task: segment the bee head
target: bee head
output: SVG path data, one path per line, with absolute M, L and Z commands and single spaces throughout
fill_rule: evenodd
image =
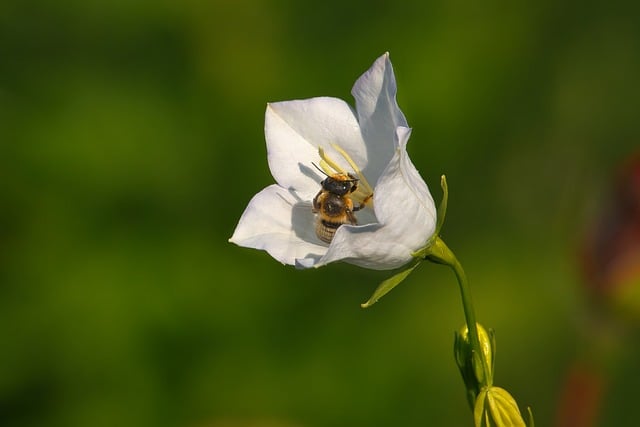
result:
M 347 175 L 343 174 L 337 174 L 335 175 L 329 176 L 321 182 L 322 187 L 325 191 L 341 196 L 343 196 L 354 191 L 357 187 L 357 183 L 358 179 L 354 177 L 350 174 Z
M 356 190 L 358 179 L 353 174 L 337 173 L 330 176 L 314 163 L 312 163 L 315 168 L 328 178 L 321 182 L 322 189 L 328 192 L 339 196 L 343 196 Z

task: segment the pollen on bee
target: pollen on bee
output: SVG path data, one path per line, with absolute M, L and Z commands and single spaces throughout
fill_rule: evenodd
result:
M 368 205 L 373 203 L 373 189 L 368 182 L 357 165 L 346 151 L 336 143 L 331 143 L 331 147 L 337 151 L 351 167 L 357 176 L 359 183 L 358 188 L 352 196 L 360 201 L 364 205 Z M 343 169 L 332 159 L 327 155 L 323 147 L 319 147 L 318 152 L 321 159 L 320 166 L 325 173 L 329 176 L 333 175 L 337 173 L 347 175 L 347 172 Z

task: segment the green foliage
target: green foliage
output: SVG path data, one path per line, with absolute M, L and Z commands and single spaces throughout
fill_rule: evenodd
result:
M 422 260 L 416 259 L 389 278 L 383 281 L 376 289 L 367 302 L 361 304 L 362 308 L 367 308 L 371 306 L 395 287 L 407 278 L 408 275 L 420 264 Z
M 607 8 L 549 1 L 470 6 L 455 2 L 301 2 L 284 0 L 233 2 L 28 1 L 8 0 L 0 3 L 0 372 L 0 423 L 4 426 L 309 426 L 375 426 L 468 425 L 469 419 L 450 351 L 450 332 L 462 323 L 458 295 L 449 273 L 428 265 L 413 274 L 417 280 L 374 310 L 359 310 L 360 297 L 387 276 L 343 265 L 303 273 L 274 263 L 266 254 L 235 247 L 226 243 L 249 198 L 272 181 L 266 160 L 263 132 L 265 102 L 326 95 L 349 99 L 349 84 L 380 54 L 389 50 L 399 79 L 400 102 L 414 131 L 408 150 L 432 190 L 445 172 L 457 196 L 450 203 L 445 237 L 471 274 L 478 312 L 500 334 L 500 380 L 523 403 L 532 403 L 539 425 L 551 425 L 560 376 L 576 342 L 571 315 L 579 311 L 574 260 L 576 236 L 616 163 L 638 145 L 640 42 L 636 3 L 607 3 Z M 621 392 L 607 425 L 627 426 L 635 394 Z M 639 376 L 637 364 L 627 363 L 623 382 Z M 625 391 L 637 389 L 637 384 L 625 383 Z

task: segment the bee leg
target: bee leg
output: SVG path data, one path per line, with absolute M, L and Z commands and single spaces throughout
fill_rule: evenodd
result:
M 352 210 L 348 209 L 346 209 L 345 212 L 348 219 L 351 225 L 357 225 L 357 220 Z M 354 211 L 358 209 L 354 208 Z
M 373 196 L 373 194 L 371 194 L 365 198 L 358 206 L 354 206 L 353 211 L 358 211 L 364 208 L 369 201 L 370 201 Z
M 347 198 L 345 200 L 345 209 L 344 211 L 347 218 L 347 219 L 351 225 L 357 225 L 357 220 L 353 212 L 358 209 L 358 208 L 353 205 L 353 201 L 351 199 Z
M 353 193 L 357 190 L 358 186 L 358 178 L 356 178 L 353 174 L 349 173 L 348 172 L 348 176 L 352 181 L 353 183 L 351 188 L 349 192 L 352 193 Z

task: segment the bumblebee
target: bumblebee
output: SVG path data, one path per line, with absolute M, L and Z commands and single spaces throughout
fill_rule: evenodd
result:
M 357 225 L 357 220 L 353 212 L 358 211 L 364 207 L 364 203 L 355 206 L 351 196 L 357 189 L 359 179 L 350 173 L 338 173 L 329 175 L 321 183 L 321 189 L 313 200 L 313 211 L 316 215 L 315 231 L 318 238 L 326 243 L 331 243 L 336 231 L 341 225 L 346 224 Z

